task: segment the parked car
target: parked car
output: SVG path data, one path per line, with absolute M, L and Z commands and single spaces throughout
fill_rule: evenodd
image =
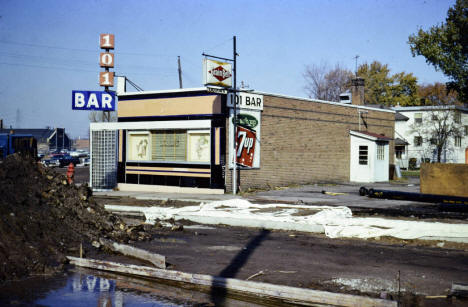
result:
M 71 163 L 75 166 L 80 163 L 79 158 L 70 156 L 71 155 L 64 155 L 56 154 L 49 159 L 43 160 L 43 164 L 48 167 L 63 167 L 67 166 Z
M 60 162 L 58 157 L 54 156 L 52 156 L 52 157 L 48 159 L 44 159 L 41 161 L 44 166 L 49 167 L 60 167 Z

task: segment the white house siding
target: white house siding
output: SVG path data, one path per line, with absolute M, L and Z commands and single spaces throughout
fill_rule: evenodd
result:
M 399 161 L 400 167 L 408 167 L 408 161 L 412 158 L 416 158 L 418 168 L 423 159 L 428 159 L 432 162 L 437 162 L 437 156 L 434 145 L 431 145 L 429 140 L 423 140 L 422 146 L 415 146 L 414 141 L 414 137 L 418 135 L 416 132 L 411 132 L 412 126 L 415 122 L 415 114 L 421 113 L 424 120 L 433 113 L 433 107 L 424 106 L 422 107 L 395 107 L 394 110 L 409 118 L 407 121 L 395 121 L 395 137 L 401 137 L 409 143 L 406 158 Z M 468 147 L 468 137 L 463 130 L 462 132 L 461 141 L 461 146 L 457 147 L 455 145 L 455 140 L 453 136 L 449 137 L 448 143 L 441 157 L 441 162 L 450 163 L 466 163 L 465 158 L 465 152 Z M 457 108 L 461 113 L 461 124 L 463 127 L 468 126 L 468 108 Z M 452 105 L 451 110 L 455 109 Z

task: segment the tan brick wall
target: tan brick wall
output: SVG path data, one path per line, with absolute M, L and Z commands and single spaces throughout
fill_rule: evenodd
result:
M 354 107 L 344 106 L 265 95 L 261 123 L 261 149 L 260 170 L 240 170 L 240 190 L 246 190 L 250 188 L 270 188 L 295 184 L 303 184 L 321 182 L 349 182 L 350 170 L 350 141 L 349 130 L 359 130 L 358 109 Z M 367 131 L 382 134 L 394 138 L 394 113 L 378 111 L 370 110 L 364 115 L 368 126 Z M 232 187 L 231 172 L 226 170 L 226 187 L 229 192 Z M 393 163 L 394 147 L 394 142 L 390 141 L 390 163 Z M 361 123 L 361 130 L 366 131 L 365 126 Z

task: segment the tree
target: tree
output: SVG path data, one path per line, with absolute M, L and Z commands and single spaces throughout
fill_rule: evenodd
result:
M 461 101 L 465 103 L 468 101 L 468 0 L 457 0 L 455 6 L 450 8 L 447 13 L 446 22 L 432 27 L 427 31 L 420 29 L 416 35 L 410 35 L 408 40 L 413 57 L 420 54 L 426 58 L 426 62 L 433 65 L 437 70 L 441 70 L 451 81 L 447 83 L 447 88 L 457 92 Z
M 410 127 L 410 131 L 421 137 L 421 141 L 430 145 L 427 149 L 435 153 L 437 157 L 437 162 L 441 162 L 442 153 L 452 150 L 450 142 L 450 138 L 461 137 L 463 127 L 461 123 L 461 114 L 454 106 L 444 105 L 438 105 L 431 108 L 429 112 L 424 112 L 420 120 L 413 123 Z
M 447 91 L 445 84 L 437 82 L 433 84 L 424 84 L 418 86 L 418 95 L 421 100 L 421 105 L 430 105 L 434 106 L 439 105 L 460 105 L 460 103 L 455 92 L 451 91 Z
M 105 111 L 91 111 L 88 116 L 90 122 L 116 122 L 117 120 L 117 113 L 114 111 L 107 112 Z
M 343 68 L 338 64 L 331 70 L 326 63 L 322 63 L 319 65 L 313 65 L 307 66 L 303 75 L 305 79 L 306 83 L 305 89 L 309 97 L 322 100 L 333 101 L 339 101 L 339 95 L 349 89 L 353 75 L 351 71 Z
M 400 104 L 401 106 L 416 105 L 418 104 L 417 90 L 417 78 L 411 73 L 402 72 L 391 75 L 387 64 L 383 64 L 377 61 L 374 61 L 370 64 L 365 63 L 360 65 L 357 72 L 358 76 L 365 79 L 365 102 L 369 104 L 376 104 L 390 106 Z

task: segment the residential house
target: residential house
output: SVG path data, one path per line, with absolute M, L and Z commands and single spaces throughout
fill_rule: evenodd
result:
M 418 167 L 423 162 L 437 162 L 438 158 L 437 141 L 438 133 L 435 131 L 442 131 L 443 124 L 450 129 L 454 128 L 448 137 L 445 145 L 440 152 L 441 162 L 446 163 L 468 163 L 468 108 L 460 106 L 449 105 L 451 106 L 419 106 L 403 107 L 399 106 L 392 108 L 398 113 L 395 123 L 395 146 L 400 146 L 395 148 L 395 161 L 401 168 Z

